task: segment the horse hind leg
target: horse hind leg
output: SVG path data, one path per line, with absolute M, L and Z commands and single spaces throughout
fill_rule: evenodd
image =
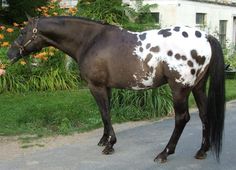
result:
M 102 115 L 104 115 L 101 110 L 101 114 L 104 126 L 104 129 L 102 138 L 99 140 L 98 145 L 99 146 L 105 146 L 110 142 L 108 141 L 112 138 L 109 136 L 109 127 L 106 122 L 107 122 L 105 116 Z M 111 93 L 111 89 L 107 89 L 106 92 L 107 90 L 108 103 L 106 107 L 108 107 L 108 111 L 110 111 L 110 105 Z M 107 116 L 109 116 L 108 114 Z
M 164 150 L 159 154 L 157 156 L 154 160 L 156 162 L 165 163 L 167 160 L 168 155 L 173 154 L 175 151 L 176 146 L 181 135 L 186 124 L 190 119 L 190 117 L 188 109 L 188 98 L 190 91 L 189 89 L 172 89 L 173 95 L 173 99 L 175 115 L 175 127 L 170 139 Z
M 198 108 L 199 110 L 199 114 L 202 124 L 202 140 L 201 147 L 197 152 L 195 156 L 196 159 L 205 159 L 207 155 L 206 153 L 209 149 L 210 148 L 209 135 L 209 131 L 207 115 L 207 99 L 205 87 L 206 86 L 206 82 L 204 79 L 203 81 L 199 83 L 199 85 L 195 87 L 192 91 Z
M 111 122 L 110 111 L 110 99 L 111 89 L 104 87 L 98 87 L 90 84 L 89 86 L 90 90 L 96 101 L 99 108 L 104 126 L 104 131 L 103 135 L 98 144 L 100 146 L 105 146 L 105 148 L 102 152 L 105 154 L 112 154 L 114 151 L 113 146 L 116 142 L 116 138 L 115 133 L 112 126 Z

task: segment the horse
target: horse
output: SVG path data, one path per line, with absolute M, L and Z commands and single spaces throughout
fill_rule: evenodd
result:
M 220 154 L 222 150 L 222 139 L 224 126 L 225 96 L 224 59 L 221 46 L 216 38 L 199 29 L 186 26 L 171 26 L 166 28 L 149 30 L 141 32 L 135 32 L 129 31 L 120 27 L 101 22 L 79 17 L 59 16 L 55 17 L 28 18 L 28 24 L 21 31 L 19 36 L 12 44 L 7 53 L 9 60 L 13 63 L 33 52 L 39 51 L 45 47 L 52 46 L 62 51 L 67 54 L 75 60 L 79 66 L 81 76 L 87 83 L 88 87 L 98 106 L 104 126 L 103 134 L 98 144 L 100 146 L 104 146 L 103 154 L 111 154 L 115 151 L 113 147 L 117 140 L 111 123 L 110 108 L 111 88 L 134 90 L 144 90 L 156 88 L 167 83 L 170 87 L 173 98 L 173 106 L 175 114 L 175 127 L 167 145 L 162 152 L 155 157 L 154 161 L 164 163 L 169 155 L 174 154 L 176 146 L 185 126 L 190 119 L 188 104 L 188 98 L 191 92 L 192 92 L 196 102 L 202 124 L 202 140 L 200 149 L 195 154 L 195 159 L 205 159 L 207 155 L 207 151 L 212 150 L 218 162 L 220 159 Z M 209 78 L 209 86 L 208 90 L 205 88 Z

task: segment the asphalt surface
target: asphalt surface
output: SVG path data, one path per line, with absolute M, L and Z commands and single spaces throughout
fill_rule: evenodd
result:
M 174 123 L 174 119 L 169 119 L 157 122 L 150 122 L 144 125 L 124 130 L 117 133 L 118 142 L 115 146 L 115 153 L 112 155 L 101 155 L 102 148 L 96 145 L 102 134 L 100 133 L 89 135 L 83 139 L 78 139 L 78 143 L 44 151 L 41 151 L 21 157 L 14 158 L 13 160 L 8 160 L 0 161 L 0 170 L 25 170 L 29 169 L 38 170 L 65 170 L 69 169 L 88 170 L 152 170 L 156 169 L 161 170 L 196 170 L 200 169 L 205 170 L 236 170 L 236 101 L 231 101 L 227 106 L 225 125 L 225 130 L 223 146 L 223 150 L 221 156 L 221 162 L 217 163 L 210 151 L 206 160 L 196 160 L 194 156 L 200 145 L 201 141 L 201 124 L 197 113 L 192 113 L 190 122 L 187 125 L 179 141 L 175 154 L 168 157 L 167 163 L 163 164 L 159 164 L 153 161 L 156 155 L 164 148 L 168 141 L 173 129 Z

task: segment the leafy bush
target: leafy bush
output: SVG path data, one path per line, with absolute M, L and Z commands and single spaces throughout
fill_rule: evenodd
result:
M 118 90 L 114 90 L 112 96 L 112 108 L 117 111 L 116 112 L 116 116 L 121 117 L 122 117 L 126 120 L 127 119 L 136 120 L 140 120 L 143 118 L 155 118 L 159 117 L 164 116 L 171 112 L 173 107 L 172 106 L 172 96 L 168 87 L 169 86 L 164 86 L 159 88 L 151 90 L 141 91 L 136 91 Z M 124 108 L 126 108 L 126 110 L 124 113 Z
M 36 16 L 37 14 L 36 10 L 35 9 L 40 6 L 42 6 L 48 3 L 48 0 L 36 0 L 32 2 L 33 1 L 25 0 L 7 0 L 7 2 L 9 5 L 8 9 L 7 10 L 5 15 L 9 20 L 11 22 L 22 22 L 26 20 L 26 16 L 25 14 L 27 13 L 32 16 Z
M 60 90 L 77 89 L 81 82 L 78 76 L 77 68 L 71 69 L 67 69 L 65 66 L 65 60 L 66 56 L 61 52 L 57 50 L 49 48 L 40 53 L 33 55 L 26 59 L 22 59 L 18 62 L 13 65 L 7 67 L 7 74 L 0 77 L 0 92 L 18 92 L 35 91 L 39 91 L 52 90 L 50 91 Z M 3 63 L 7 63 L 7 59 L 5 55 L 7 48 L 0 48 L 0 59 Z M 4 67 L 4 64 L 1 65 Z
M 136 6 L 135 7 L 136 9 L 132 8 L 127 5 L 122 3 L 122 0 L 109 0 L 111 1 L 103 0 L 80 0 L 77 5 L 78 9 L 77 15 L 93 19 L 94 20 L 98 20 L 107 23 L 124 27 L 125 28 L 135 31 L 142 30 L 150 28 L 157 28 L 157 26 L 153 17 L 150 12 L 150 8 L 155 7 L 157 6 L 155 5 L 143 5 L 143 0 L 136 0 L 135 2 Z
M 225 63 L 230 65 L 230 69 L 236 69 L 236 53 L 232 54 L 234 55 L 225 55 Z

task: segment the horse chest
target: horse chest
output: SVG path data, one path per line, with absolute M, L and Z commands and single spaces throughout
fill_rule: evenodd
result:
M 163 76 L 173 79 L 177 83 L 179 83 L 185 86 L 193 86 L 198 79 L 199 75 L 206 69 L 210 61 L 211 55 L 211 48 L 209 43 L 207 39 L 207 34 L 196 29 L 187 27 L 172 27 L 166 29 L 158 30 L 154 30 L 137 33 L 138 32 L 130 32 L 130 34 L 134 34 L 137 38 L 137 42 L 135 47 L 134 47 L 132 55 L 139 60 L 140 64 L 140 70 L 146 73 L 141 74 L 139 73 L 134 73 L 133 76 L 134 80 L 136 80 L 137 84 L 131 88 L 138 90 L 143 89 L 154 86 L 156 81 L 163 78 Z M 167 69 L 162 70 L 164 66 L 164 64 Z M 149 69 L 143 69 L 145 65 Z

